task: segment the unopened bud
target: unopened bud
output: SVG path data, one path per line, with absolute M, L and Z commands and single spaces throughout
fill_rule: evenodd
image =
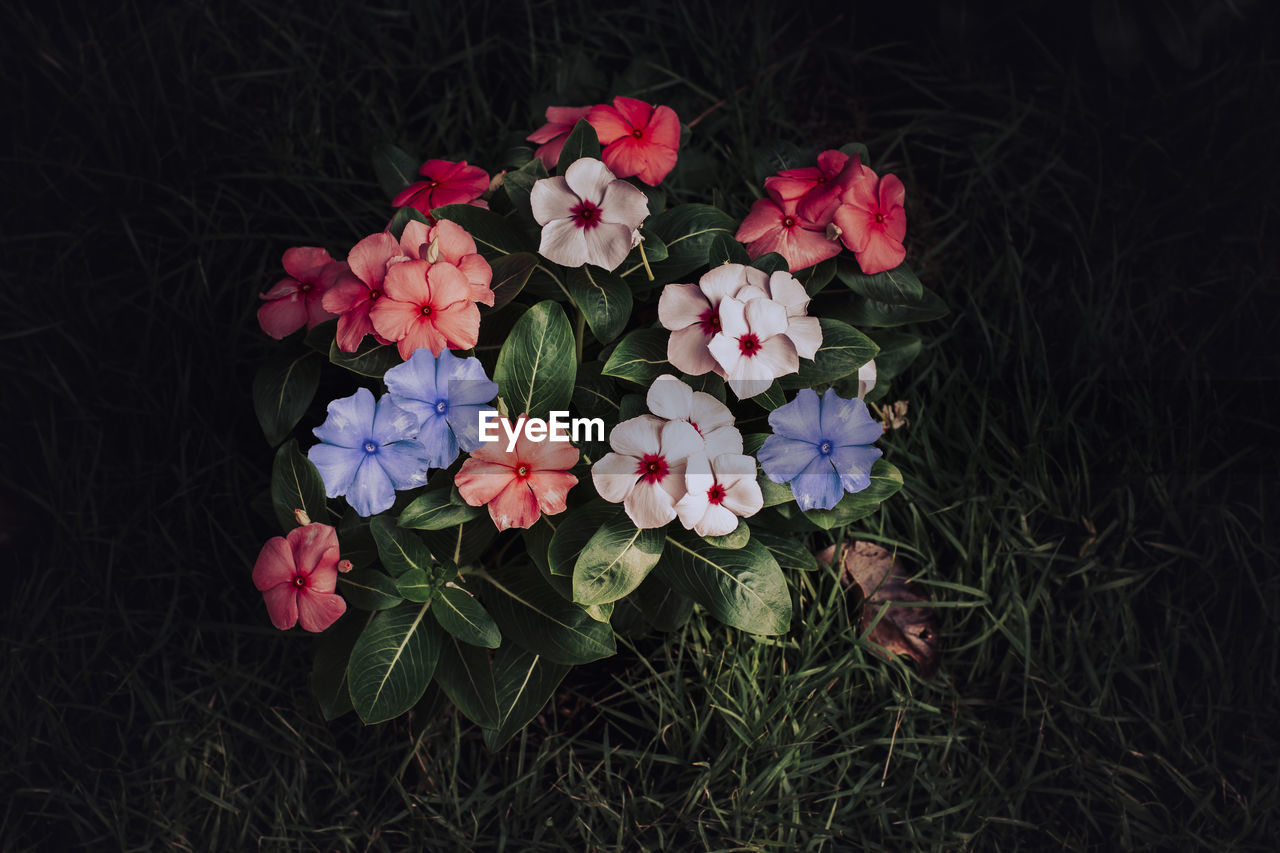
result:
M 300 526 L 305 526 L 312 523 L 305 509 L 301 508 L 298 508 L 294 510 L 295 519 Z
M 833 221 L 826 226 L 825 236 L 828 240 L 835 241 L 839 239 L 843 233 L 841 228 Z
M 345 573 L 350 571 L 353 567 L 351 560 L 343 559 L 337 563 L 337 568 L 340 573 Z
M 425 260 L 429 263 L 433 264 L 437 262 L 440 253 L 438 244 L 439 242 L 438 236 L 429 243 L 425 256 Z

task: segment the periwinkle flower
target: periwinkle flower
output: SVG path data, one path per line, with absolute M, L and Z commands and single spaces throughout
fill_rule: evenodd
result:
M 457 457 L 459 449 L 471 453 L 479 448 L 478 426 L 481 412 L 497 410 L 487 404 L 497 395 L 498 386 L 488 378 L 478 358 L 459 358 L 446 348 L 435 358 L 425 347 L 415 351 L 409 360 L 388 370 L 384 377 L 392 402 L 418 418 L 417 438 L 425 450 L 431 468 L 447 468 Z

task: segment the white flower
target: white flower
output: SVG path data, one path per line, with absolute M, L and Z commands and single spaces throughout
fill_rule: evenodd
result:
M 723 300 L 720 306 L 721 331 L 713 338 L 708 347 L 712 355 L 725 370 L 729 386 L 741 400 L 766 391 L 776 377 L 799 371 L 799 360 L 796 347 L 785 333 L 788 327 L 788 318 L 784 307 L 770 299 L 762 297 L 753 298 L 746 302 L 731 297 Z
M 536 182 L 530 196 L 533 216 L 542 227 L 539 253 L 550 261 L 569 267 L 579 267 L 588 263 L 610 270 L 614 270 L 640 241 L 639 226 L 649 214 L 647 197 L 639 189 L 618 178 L 599 160 L 583 157 L 570 165 L 563 176 L 543 179 Z
M 756 463 L 752 457 L 740 454 L 725 454 L 709 461 L 702 457 L 691 457 L 688 463 L 685 477 L 687 493 L 676 505 L 676 511 L 685 529 L 692 529 L 701 536 L 722 536 L 731 533 L 737 526 L 739 517 L 751 517 L 763 507 L 763 496 L 756 478 Z
M 858 372 L 858 399 L 864 399 L 869 392 L 875 387 L 877 378 L 877 372 L 874 359 L 861 366 Z
M 789 321 L 784 333 L 790 338 L 800 357 L 813 359 L 822 342 L 821 327 L 818 318 L 807 316 L 807 309 L 810 299 L 802 284 L 787 271 L 775 271 L 762 285 L 752 282 L 732 295 L 740 301 L 745 302 L 758 297 L 766 297 L 783 306 Z
M 735 418 L 726 405 L 708 393 L 692 390 L 685 382 L 670 374 L 664 374 L 655 380 L 648 391 L 646 400 L 650 411 L 661 418 L 688 422 L 704 440 L 705 456 L 713 460 L 723 454 L 741 454 L 743 450 L 742 435 L 734 425 Z
M 643 415 L 620 423 L 611 431 L 609 439 L 613 452 L 607 453 L 591 467 L 593 485 L 602 498 L 613 503 L 622 502 L 627 514 L 638 528 L 656 528 L 667 524 L 677 516 L 675 505 L 686 494 L 685 473 L 690 456 L 701 456 L 704 449 L 703 439 L 689 423 L 681 420 L 667 421 L 652 415 Z

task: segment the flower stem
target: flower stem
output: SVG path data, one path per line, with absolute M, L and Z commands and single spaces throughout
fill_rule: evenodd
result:
M 645 270 L 649 282 L 654 280 L 654 276 L 652 272 L 648 261 L 643 242 L 640 243 L 641 260 Z

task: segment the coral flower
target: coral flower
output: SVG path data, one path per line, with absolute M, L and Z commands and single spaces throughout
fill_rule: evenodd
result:
M 382 296 L 388 263 L 402 256 L 401 250 L 394 237 L 385 231 L 368 236 L 358 242 L 348 254 L 349 268 L 324 295 L 323 304 L 326 311 L 339 315 L 336 339 L 340 350 L 353 353 L 367 334 L 373 334 L 380 345 L 391 342 L 376 332 L 370 319 L 370 311 Z
M 668 342 L 668 360 L 677 369 L 689 375 L 701 375 L 712 371 L 724 377 L 724 370 L 710 353 L 708 344 L 721 329 L 719 310 L 723 299 L 734 295 L 745 287 L 754 286 L 762 293 L 767 286 L 768 275 L 760 270 L 740 264 L 721 264 L 703 275 L 697 284 L 671 284 L 665 286 L 660 296 L 658 309 L 660 324 L 672 332 Z
M 582 157 L 567 168 L 564 175 L 538 180 L 531 191 L 530 200 L 534 218 L 542 228 L 539 253 L 550 260 L 568 267 L 579 267 L 589 263 L 611 271 L 621 264 L 627 255 L 640 241 L 639 226 L 648 215 L 648 200 L 640 190 L 615 176 L 601 161 Z
M 853 181 L 842 197 L 842 203 L 835 212 L 833 222 L 840 230 L 840 240 L 853 252 L 863 273 L 871 275 L 898 267 L 906 256 L 902 241 L 907 231 L 904 206 L 905 190 L 900 180 L 893 173 L 878 177 L 869 168 L 860 179 Z
M 842 250 L 839 243 L 827 237 L 825 223 L 819 223 L 801 216 L 797 209 L 799 198 L 783 198 L 777 186 L 767 188 L 768 197 L 757 200 L 735 234 L 735 239 L 745 244 L 749 256 L 753 259 L 770 252 L 775 252 L 786 258 L 790 273 L 809 267 L 838 254 Z
M 550 441 L 530 441 L 521 429 L 513 451 L 507 452 L 503 442 L 482 443 L 464 463 L 454 479 L 460 495 L 471 506 L 487 505 L 491 517 L 499 531 L 511 528 L 530 528 L 542 514 L 553 515 L 565 511 L 567 493 L 579 480 L 567 471 L 579 461 L 579 451 L 570 444 Z
M 257 589 L 262 591 L 272 624 L 280 630 L 287 630 L 300 623 L 304 630 L 311 632 L 323 632 L 346 611 L 346 601 L 334 592 L 339 568 L 339 548 L 335 529 L 327 524 L 312 523 L 292 529 L 286 537 L 273 537 L 263 546 L 253 569 L 253 580 Z
M 725 536 L 737 527 L 739 517 L 751 517 L 763 507 L 763 495 L 756 477 L 756 462 L 751 457 L 740 454 L 725 454 L 709 460 L 699 457 L 691 458 L 686 473 L 687 494 L 675 505 L 677 513 L 685 529 L 693 529 L 699 536 Z
M 547 170 L 552 170 L 556 165 L 568 136 L 579 121 L 587 116 L 593 107 L 565 107 L 549 106 L 545 114 L 547 123 L 525 139 L 540 145 L 535 152 L 535 156 L 540 159 Z
M 408 260 L 390 265 L 385 278 L 386 298 L 379 300 L 370 311 L 370 318 L 378 335 L 397 342 L 401 358 L 407 361 L 417 348 L 426 347 L 437 357 L 444 348 L 469 349 L 477 343 L 480 320 L 479 311 L 471 298 L 471 288 L 466 276 L 454 265 L 446 263 L 433 264 L 425 260 Z
M 474 301 L 490 306 L 494 304 L 495 296 L 491 289 L 492 269 L 488 262 L 479 254 L 474 240 L 468 232 L 456 223 L 446 220 L 440 222 L 433 227 L 413 220 L 406 224 L 400 240 L 400 249 L 406 259 L 425 260 L 435 263 L 449 263 L 456 267 L 466 276 L 470 289 L 470 298 Z
M 424 179 L 411 184 L 394 197 L 393 203 L 395 207 L 410 206 L 418 210 L 431 219 L 431 210 L 451 204 L 468 203 L 474 204 L 489 187 L 489 176 L 482 168 L 468 165 L 466 161 L 427 160 L 420 168 L 420 174 Z M 486 203 L 480 201 L 477 206 L 487 207 Z
M 766 391 L 776 377 L 799 371 L 799 361 L 796 347 L 787 335 L 788 321 L 785 308 L 770 299 L 754 298 L 744 302 L 730 296 L 720 305 L 721 331 L 709 344 L 710 352 L 725 370 L 727 382 L 740 400 Z
M 627 515 L 638 528 L 660 528 L 677 517 L 676 502 L 686 495 L 685 472 L 691 456 L 700 456 L 706 451 L 703 439 L 688 422 L 681 420 L 666 421 L 652 415 L 643 415 L 620 423 L 611 430 L 609 439 L 612 452 L 607 453 L 591 467 L 592 481 L 601 497 L 613 503 L 622 502 Z
M 654 107 L 636 99 L 619 96 L 614 98 L 612 105 L 598 105 L 590 109 L 587 118 L 597 133 L 600 143 L 605 146 L 602 155 L 603 162 L 619 177 L 635 176 L 649 186 L 656 186 L 670 173 L 676 164 L 680 138 L 680 124 L 676 113 L 667 106 Z
M 290 277 L 281 280 L 259 297 L 267 302 L 260 307 L 257 314 L 260 325 L 265 333 L 278 340 L 305 326 L 310 329 L 334 315 L 323 307 L 323 296 L 348 268 L 345 262 L 333 261 L 325 249 L 314 247 L 294 247 L 285 251 L 281 262 Z

